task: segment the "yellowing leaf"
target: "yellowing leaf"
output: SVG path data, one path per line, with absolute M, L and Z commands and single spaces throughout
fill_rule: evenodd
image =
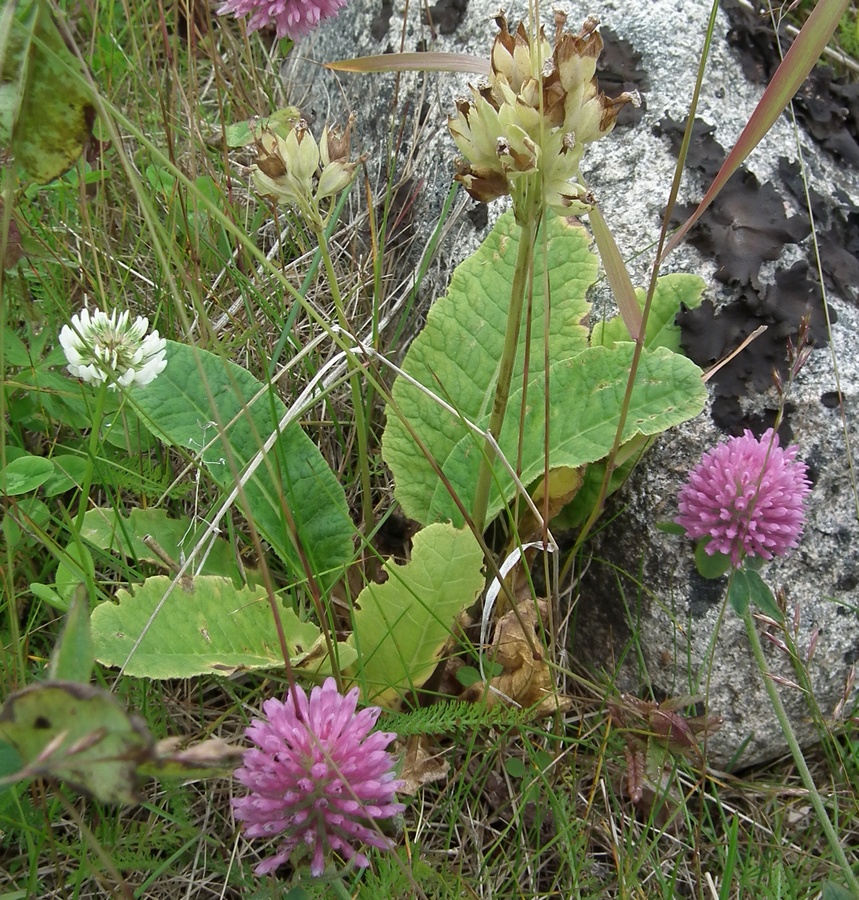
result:
M 0 58 L 0 144 L 10 144 L 17 165 L 37 182 L 44 183 L 59 177 L 73 165 L 81 155 L 91 135 L 95 112 L 80 61 L 67 47 L 51 15 L 49 4 L 43 0 L 21 0 L 14 15 L 9 39 Z
M 168 576 L 156 576 L 148 579 L 132 593 L 123 589 L 117 593 L 118 604 L 103 603 L 92 612 L 92 627 L 96 659 L 106 665 L 123 667 L 126 674 L 159 679 L 186 677 L 207 673 L 226 675 L 242 669 L 283 668 L 284 663 L 273 613 L 263 589 L 257 587 L 237 590 L 228 579 L 211 576 L 200 576 L 189 580 L 190 586 L 177 585 L 165 602 L 160 604 L 172 582 Z M 279 613 L 293 668 L 315 674 L 330 673 L 331 665 L 323 636 L 314 624 L 300 621 L 292 609 L 280 608 Z M 355 652 L 344 644 L 338 644 L 340 668 L 355 660 Z M 133 654 L 132 649 L 146 628 L 145 634 Z
M 528 598 L 499 619 L 496 625 L 492 647 L 487 655 L 489 659 L 503 667 L 503 672 L 490 680 L 484 701 L 489 708 L 502 701 L 512 702 L 523 708 L 536 707 L 535 714 L 539 716 L 549 715 L 569 708 L 570 699 L 558 695 L 551 670 L 547 662 L 548 654 L 543 644 L 538 626 L 538 614 L 544 622 L 549 611 L 542 600 L 535 608 L 534 602 Z M 466 696 L 475 699 L 483 694 L 485 685 L 470 688 Z
M 358 661 L 351 671 L 353 681 L 361 686 L 366 700 L 393 707 L 398 696 L 408 690 L 420 687 L 435 669 L 456 617 L 473 602 L 483 585 L 481 548 L 470 531 L 458 530 L 447 524 L 436 524 L 416 533 L 411 561 L 403 566 L 389 560 L 384 567 L 389 579 L 384 584 L 369 584 L 358 596 L 353 632 L 347 643 L 357 651 Z

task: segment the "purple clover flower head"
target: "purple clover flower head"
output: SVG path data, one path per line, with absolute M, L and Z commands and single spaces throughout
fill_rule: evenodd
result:
M 679 514 L 674 521 L 684 527 L 691 539 L 710 538 L 705 550 L 710 556 L 717 552 L 730 556 L 733 566 L 738 567 L 745 556 L 754 556 L 769 560 L 797 546 L 803 527 L 804 501 L 810 490 L 806 464 L 796 460 L 797 447 L 780 448 L 778 436 L 769 428 L 758 441 L 748 429 L 742 437 L 735 437 L 705 453 L 679 494 Z
M 335 16 L 349 0 L 225 0 L 217 11 L 218 15 L 233 14 L 236 18 L 250 16 L 247 23 L 248 30 L 253 31 L 269 26 L 276 29 L 278 40 L 287 37 L 295 40 L 307 34 L 316 28 L 323 19 Z
M 404 784 L 395 777 L 393 757 L 385 749 L 397 735 L 383 732 L 370 733 L 381 711 L 373 706 L 356 713 L 358 687 L 341 696 L 333 678 L 328 678 L 322 687 L 313 687 L 309 698 L 300 686 L 291 687 L 284 702 L 271 698 L 262 705 L 268 720 L 254 719 L 245 734 L 258 747 L 245 750 L 242 766 L 235 771 L 235 777 L 251 791 L 248 796 L 232 800 L 235 819 L 242 821 L 245 835 L 251 838 L 283 836 L 275 855 L 256 866 L 255 873 L 262 876 L 278 868 L 300 844 L 312 849 L 311 872 L 315 877 L 323 874 L 326 852 L 333 849 L 362 868 L 369 865 L 367 857 L 352 846 L 359 843 L 390 850 L 393 843 L 378 833 L 373 821 L 399 814 L 405 807 L 395 801 L 395 792 Z

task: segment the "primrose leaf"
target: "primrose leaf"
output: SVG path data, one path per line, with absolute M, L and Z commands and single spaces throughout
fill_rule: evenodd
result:
M 155 436 L 173 446 L 183 447 L 202 460 L 214 480 L 226 491 L 232 490 L 242 472 L 286 415 L 286 408 L 272 387 L 261 384 L 247 370 L 210 352 L 168 340 L 166 370 L 149 385 L 129 390 L 142 420 Z M 318 449 L 295 421 L 287 424 L 253 475 L 245 481 L 242 492 L 247 504 L 240 507 L 295 575 L 303 575 L 307 565 L 325 587 L 336 581 L 353 555 L 353 528 L 343 488 Z
M 520 231 L 509 212 L 502 216 L 479 249 L 453 272 L 448 295 L 432 305 L 425 327 L 412 344 L 403 363 L 404 371 L 473 422 L 487 422 L 491 411 L 504 339 Z M 542 382 L 544 367 L 544 280 L 547 273 L 551 300 L 549 326 L 548 357 L 550 365 L 575 356 L 588 347 L 587 316 L 591 308 L 584 295 L 597 276 L 597 258 L 589 249 L 590 240 L 584 229 L 558 217 L 548 216 L 538 236 L 535 255 L 530 331 L 525 322 L 529 303 L 525 304 L 512 385 L 521 385 L 527 356 L 529 379 Z M 429 507 L 439 479 L 432 464 L 406 428 L 397 411 L 412 425 L 430 457 L 441 467 L 467 432 L 460 418 L 401 377 L 393 385 L 394 404 L 390 407 L 382 444 L 383 456 L 395 476 L 397 498 L 407 516 L 426 524 L 434 520 Z
M 15 780 L 37 776 L 56 778 L 105 802 L 138 803 L 137 767 L 152 756 L 153 740 L 145 724 L 137 717 L 129 715 L 109 692 L 92 686 L 72 682 L 56 681 L 32 685 L 8 697 L 0 713 L 0 740 L 14 747 L 23 762 L 23 768 L 12 776 Z
M 118 604 L 103 602 L 91 614 L 96 659 L 105 665 L 125 668 L 125 674 L 156 679 L 189 677 L 206 673 L 226 675 L 239 670 L 282 668 L 284 663 L 274 617 L 263 588 L 237 590 L 228 579 L 208 576 L 180 580 L 158 610 L 173 580 L 166 576 L 154 576 L 136 588 L 134 594 L 124 590 L 117 591 Z M 327 675 L 332 669 L 324 639 L 315 624 L 300 621 L 292 610 L 284 607 L 279 612 L 293 670 Z M 356 654 L 343 644 L 338 644 L 340 667 L 353 662 Z M 151 624 L 132 655 L 132 648 L 151 620 Z
M 80 533 L 82 538 L 96 547 L 139 561 L 166 567 L 166 561 L 153 551 L 155 545 L 179 566 L 183 563 L 186 555 L 195 545 L 197 536 L 206 529 L 202 523 L 192 523 L 189 517 L 170 519 L 164 509 L 132 509 L 128 517 L 124 517 L 114 509 L 97 507 L 86 512 Z M 214 575 L 232 578 L 238 588 L 241 583 L 233 549 L 223 538 L 216 538 L 208 543 L 206 552 L 199 554 L 190 571 L 192 575 Z M 144 536 L 150 539 L 144 542 Z
M 352 669 L 353 680 L 361 686 L 366 700 L 386 706 L 393 706 L 398 696 L 408 690 L 420 687 L 436 668 L 456 617 L 473 602 L 483 585 L 481 548 L 470 531 L 458 530 L 447 524 L 434 524 L 415 534 L 411 560 L 403 566 L 389 560 L 384 566 L 388 577 L 384 584 L 369 584 L 360 593 L 354 618 L 354 630 L 347 642 L 357 650 L 358 661 Z
M 647 322 L 645 346 L 651 349 L 665 347 L 677 353 L 682 353 L 680 328 L 675 322 L 675 317 L 684 306 L 689 310 L 700 306 L 705 286 L 704 280 L 695 274 L 677 273 L 660 277 L 657 281 Z M 629 334 L 620 316 L 616 316 L 606 321 L 595 324 L 591 340 L 592 344 L 611 347 L 617 342 L 629 342 Z M 636 292 L 636 297 L 643 311 L 646 292 L 639 288 Z
M 550 367 L 550 390 L 563 401 L 551 404 L 549 418 L 549 455 L 553 466 L 578 467 L 604 458 L 612 448 L 624 399 L 634 350 L 633 343 L 618 343 L 611 349 L 597 345 Z M 639 436 L 655 435 L 698 414 L 703 407 L 707 396 L 700 369 L 688 359 L 663 348 L 642 353 L 621 438 L 622 445 Z M 523 390 L 513 391 L 498 446 L 508 460 L 516 460 L 521 447 L 521 480 L 526 486 L 542 475 L 545 463 L 544 378 L 540 376 L 529 383 L 524 418 L 520 421 Z M 442 469 L 456 495 L 468 510 L 473 504 L 481 455 L 479 441 L 470 433 L 464 435 L 443 462 Z M 517 493 L 512 477 L 499 459 L 495 465 L 488 510 L 490 519 Z M 447 487 L 438 479 L 429 507 L 429 518 L 462 524 L 463 518 Z
M 50 6 L 46 0 L 21 0 L 12 19 L 12 26 L 2 53 L 2 70 L 0 74 L 0 145 L 10 146 L 18 167 L 38 183 L 46 183 L 65 173 L 80 157 L 91 135 L 95 112 L 80 61 L 67 47 L 51 15 Z

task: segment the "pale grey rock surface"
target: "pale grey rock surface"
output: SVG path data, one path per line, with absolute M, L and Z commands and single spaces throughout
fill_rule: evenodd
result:
M 627 657 L 617 682 L 621 688 L 642 692 L 649 686 L 663 694 L 706 693 L 708 710 L 725 718 L 723 729 L 709 741 L 710 758 L 718 765 L 754 763 L 781 755 L 786 745 L 772 713 L 740 623 L 730 611 L 722 616 L 723 582 L 704 582 L 694 571 L 691 542 L 659 532 L 654 525 L 676 515 L 676 492 L 702 452 L 724 437 L 706 413 L 663 437 L 612 504 L 623 512 L 592 548 L 595 558 L 580 595 L 574 652 L 595 668 L 612 672 L 616 660 Z M 859 652 L 859 533 L 853 476 L 848 470 L 845 430 L 854 451 L 859 444 L 856 416 L 859 399 L 859 313 L 850 298 L 828 295 L 837 316 L 831 346 L 814 351 L 794 390 L 791 422 L 801 456 L 809 463 L 814 481 L 805 537 L 798 552 L 763 569 L 766 582 L 785 593 L 801 662 L 815 646 L 808 668 L 815 701 L 826 718 L 835 709 Z M 418 249 L 427 243 L 450 185 L 454 148 L 444 125 L 455 96 L 465 94 L 466 75 L 404 73 L 395 92 L 394 75 L 336 75 L 318 69 L 319 62 L 401 48 L 444 50 L 486 56 L 495 31 L 490 19 L 498 5 L 486 0 L 470 0 L 464 19 L 453 34 L 431 37 L 420 4 L 412 4 L 404 27 L 402 2 L 395 2 L 386 26 L 380 2 L 354 2 L 298 49 L 307 60 L 285 72 L 291 101 L 322 120 L 354 109 L 359 117 L 359 144 L 376 172 L 384 171 L 383 155 L 393 123 L 406 122 L 398 156 L 421 184 L 415 219 Z M 615 133 L 589 150 L 583 168 L 638 284 L 646 281 L 674 168 L 667 140 L 653 135 L 653 125 L 666 114 L 684 119 L 695 80 L 711 5 L 703 0 L 597 0 L 568 6 L 571 26 L 592 12 L 640 53 L 650 81 L 645 117 L 635 127 Z M 716 127 L 715 138 L 729 149 L 754 110 L 762 89 L 747 82 L 724 38 L 728 24 L 720 12 L 698 115 Z M 796 160 L 798 139 L 814 189 L 831 198 L 836 185 L 859 202 L 859 179 L 855 170 L 846 171 L 782 116 L 746 164 L 763 183 L 777 178 L 779 156 Z M 471 251 L 485 232 L 460 215 L 435 260 L 422 297 L 428 302 L 441 291 L 453 267 Z M 708 282 L 706 295 L 718 305 L 731 294 L 713 278 L 716 265 L 685 243 L 669 259 L 663 271 L 697 272 Z M 780 691 L 802 740 L 814 740 L 801 690 L 782 686 Z M 773 672 L 790 681 L 798 680 L 785 653 L 765 640 Z M 836 359 L 847 423 L 820 402 L 822 394 L 836 390 Z M 743 398 L 744 410 L 752 415 L 777 404 L 773 391 Z M 697 202 L 704 187 L 696 177 L 686 175 L 679 199 Z M 800 252 L 791 246 L 777 265 L 787 267 Z M 511 23 L 525 12 L 524 5 L 507 6 Z M 633 631 L 642 653 L 626 653 Z M 489 212 L 490 223 L 503 207 L 494 203 Z M 598 286 L 594 299 L 606 301 L 607 292 Z M 764 267 L 762 279 L 771 281 L 773 266 Z M 614 566 L 632 574 L 618 580 Z

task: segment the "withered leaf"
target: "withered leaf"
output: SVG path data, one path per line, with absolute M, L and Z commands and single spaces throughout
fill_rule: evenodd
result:
M 491 649 L 487 653 L 488 659 L 502 666 L 503 672 L 489 681 L 489 685 L 477 684 L 467 692 L 474 699 L 485 696 L 485 702 L 490 708 L 500 702 L 510 702 L 526 709 L 534 709 L 536 716 L 545 716 L 569 709 L 571 702 L 569 698 L 558 695 L 538 626 L 539 622 L 548 619 L 548 608 L 543 600 L 536 604 L 529 599 L 521 602 L 497 621 Z

